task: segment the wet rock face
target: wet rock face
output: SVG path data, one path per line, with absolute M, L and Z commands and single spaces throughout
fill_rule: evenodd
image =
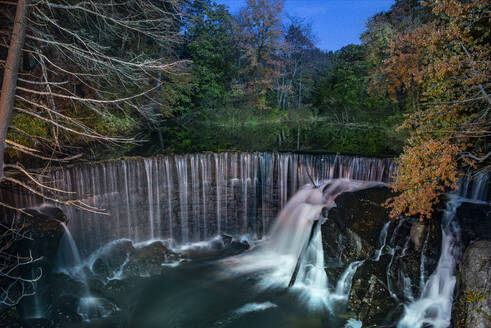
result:
M 414 244 L 414 248 L 419 251 L 422 247 L 425 239 L 426 233 L 427 228 L 426 230 L 427 225 L 420 222 L 414 222 L 411 227 L 410 234 L 411 240 Z
M 465 248 L 473 242 L 480 240 L 491 240 L 491 205 L 482 203 L 463 202 L 457 210 L 456 217 L 455 219 L 459 222 L 461 229 L 461 237 Z
M 330 281 L 336 281 L 350 262 L 365 260 L 355 273 L 348 304 L 354 316 L 368 326 L 384 324 L 390 325 L 402 315 L 403 309 L 401 304 L 409 302 L 418 297 L 422 287 L 421 278 L 427 279 L 438 263 L 441 245 L 440 212 L 436 213 L 431 221 L 421 223 L 415 218 L 402 218 L 398 220 L 389 221 L 388 211 L 383 205 L 393 194 L 388 187 L 376 187 L 358 191 L 341 194 L 335 200 L 337 207 L 330 209 L 327 214 L 328 218 L 321 228 L 328 276 Z
M 353 261 L 362 260 L 368 258 L 378 246 L 378 238 L 381 230 L 388 219 L 388 211 L 382 205 L 387 199 L 393 195 L 392 191 L 386 187 L 374 187 L 368 189 L 340 194 L 335 200 L 336 206 L 322 213 L 328 218 L 321 228 L 325 257 L 328 268 L 333 269 L 341 269 Z
M 342 231 L 349 229 L 361 237 L 372 247 L 377 247 L 378 238 L 380 231 L 388 218 L 388 210 L 382 206 L 387 199 L 393 196 L 393 192 L 387 187 L 375 187 L 354 192 L 350 192 L 344 193 L 338 196 L 335 201 L 336 206 L 328 211 L 328 219 L 334 221 Z
M 459 266 L 460 279 L 461 287 L 459 299 L 457 303 L 456 320 L 456 327 L 463 328 L 484 328 L 491 327 L 491 240 L 482 240 L 474 243 L 465 250 L 462 260 Z

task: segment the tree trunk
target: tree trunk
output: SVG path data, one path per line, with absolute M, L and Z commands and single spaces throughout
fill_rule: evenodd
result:
M 14 24 L 12 32 L 11 39 L 4 71 L 3 82 L 0 97 L 0 182 L 4 177 L 4 153 L 6 141 L 7 130 L 10 122 L 15 96 L 20 59 L 22 54 L 22 48 L 24 44 L 27 12 L 27 4 L 29 0 L 18 0 Z

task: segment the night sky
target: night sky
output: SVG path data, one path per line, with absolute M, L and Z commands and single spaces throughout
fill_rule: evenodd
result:
M 365 28 L 365 24 L 369 17 L 379 12 L 389 10 L 395 0 L 285 0 L 285 14 L 306 19 L 306 22 L 311 22 L 313 27 L 313 31 L 317 39 L 316 45 L 321 49 L 326 50 L 337 50 L 350 43 L 360 44 L 359 37 Z M 215 2 L 229 6 L 230 10 L 233 14 L 237 13 L 239 9 L 245 5 L 246 0 L 215 0 Z

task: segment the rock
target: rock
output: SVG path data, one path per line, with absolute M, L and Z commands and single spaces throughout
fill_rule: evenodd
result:
M 416 218 L 402 218 L 390 222 L 388 210 L 382 205 L 394 194 L 389 188 L 380 186 L 353 192 L 344 193 L 335 198 L 336 207 L 322 213 L 327 216 L 327 220 L 321 227 L 326 265 L 326 271 L 331 282 L 336 282 L 351 262 L 365 260 L 354 275 L 352 287 L 348 300 L 350 311 L 368 327 L 381 324 L 389 326 L 401 316 L 403 309 L 400 303 L 407 303 L 420 294 L 420 272 L 423 267 L 426 279 L 437 266 L 441 245 L 441 213 L 439 209 L 430 221 L 421 224 Z
M 339 227 L 341 231 L 348 229 L 360 236 L 373 247 L 378 247 L 378 237 L 381 230 L 388 218 L 388 209 L 382 206 L 390 197 L 394 195 L 390 188 L 383 186 L 378 186 L 353 192 L 349 192 L 341 194 L 335 199 L 336 206 L 328 211 L 328 219 L 334 221 Z
M 457 210 L 455 219 L 459 222 L 461 229 L 461 235 L 462 241 L 465 247 L 478 240 L 491 240 L 491 206 L 490 204 L 474 202 L 463 202 Z
M 250 246 L 248 242 L 246 241 L 237 241 L 235 240 L 231 242 L 230 247 L 231 249 L 242 252 L 250 248 Z
M 23 239 L 18 245 L 19 254 L 27 255 L 31 251 L 33 258 L 43 258 L 36 262 L 35 265 L 29 266 L 26 270 L 31 271 L 34 267 L 41 268 L 43 272 L 51 272 L 54 268 L 56 256 L 61 238 L 64 234 L 64 230 L 60 223 L 68 221 L 63 212 L 58 208 L 50 206 L 43 206 L 37 210 L 29 209 L 25 211 L 32 216 L 22 215 L 22 219 L 25 223 L 25 230 L 32 239 Z
M 89 297 L 84 297 L 80 299 L 78 305 L 77 309 L 77 313 L 82 317 L 84 321 L 91 321 L 95 319 L 105 318 L 109 316 L 115 312 L 120 310 L 117 306 L 108 300 L 103 298 L 91 296 Z
M 222 234 L 220 235 L 223 243 L 223 246 L 226 247 L 230 246 L 230 244 L 231 244 L 233 240 L 232 236 L 224 234 Z
M 460 294 L 455 315 L 456 327 L 461 328 L 486 328 L 491 327 L 491 240 L 482 240 L 474 243 L 465 250 L 461 263 L 459 264 L 460 282 Z
M 133 244 L 130 240 L 116 240 L 97 251 L 93 256 L 91 269 L 93 273 L 103 279 L 109 279 L 114 277 L 122 268 L 129 259 L 130 255 L 134 253 L 135 251 Z
M 65 222 L 67 219 L 63 212 L 58 208 L 51 206 L 42 206 L 36 209 L 25 209 L 26 214 L 22 214 L 18 219 L 24 226 L 22 233 L 29 237 L 20 240 L 13 244 L 8 253 L 16 254 L 25 258 L 32 256 L 34 261 L 29 264 L 20 266 L 18 270 L 14 275 L 29 279 L 40 277 L 35 286 L 30 284 L 25 284 L 26 291 L 30 293 L 33 291 L 29 288 L 36 288 L 36 293 L 41 294 L 41 288 L 46 282 L 48 278 L 46 274 L 52 272 L 55 265 L 55 261 L 60 241 L 64 233 L 64 230 L 60 222 Z M 17 309 L 22 317 L 29 314 L 32 308 L 32 303 L 33 297 L 23 297 L 19 303 Z M 0 287 L 10 282 L 8 279 L 0 279 Z M 14 299 L 15 295 L 9 295 Z M 19 288 L 19 296 L 21 291 Z
M 104 287 L 97 291 L 98 292 L 108 299 L 114 300 L 118 300 L 127 295 L 132 291 L 134 291 L 140 283 L 144 278 L 136 277 L 131 277 L 130 279 L 118 280 L 119 279 L 110 280 Z
M 381 230 L 388 219 L 388 211 L 382 205 L 393 194 L 389 188 L 381 186 L 374 187 L 354 192 L 348 192 L 341 194 L 335 199 L 336 207 L 323 211 L 323 215 L 327 217 L 327 221 L 321 226 L 324 252 L 330 278 L 339 274 L 341 269 L 354 261 L 366 259 L 373 254 L 375 248 L 379 247 L 378 242 L 378 238 Z
M 79 303 L 79 298 L 71 295 L 63 295 L 56 298 L 51 301 L 53 302 L 49 308 L 48 317 L 60 323 L 74 323 L 81 322 L 82 318 L 77 312 L 78 307 Z
M 165 247 L 161 241 L 157 241 L 140 248 L 136 248 L 130 253 L 128 261 L 123 268 L 123 276 L 125 277 L 138 276 L 143 277 L 162 274 L 162 273 L 165 268 L 162 264 L 176 262 L 182 259 L 181 255 L 174 252 Z
M 428 226 L 420 222 L 416 222 L 412 224 L 410 232 L 411 241 L 413 242 L 415 250 L 420 251 L 421 249 L 426 236 L 426 227 Z
M 62 294 L 69 293 L 76 296 L 81 296 L 85 293 L 86 288 L 82 282 L 76 280 L 65 274 L 59 273 L 55 274 L 50 274 L 43 289 L 43 296 L 49 299 L 54 299 L 58 297 Z

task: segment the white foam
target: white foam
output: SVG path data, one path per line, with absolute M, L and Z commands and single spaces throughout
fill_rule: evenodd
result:
M 349 319 L 345 325 L 345 327 L 343 328 L 362 328 L 363 324 L 361 321 L 354 319 Z
M 248 303 L 243 306 L 235 311 L 235 313 L 241 315 L 252 312 L 263 311 L 271 308 L 275 308 L 278 306 L 277 305 L 271 302 L 267 301 L 268 302 L 258 303 Z

